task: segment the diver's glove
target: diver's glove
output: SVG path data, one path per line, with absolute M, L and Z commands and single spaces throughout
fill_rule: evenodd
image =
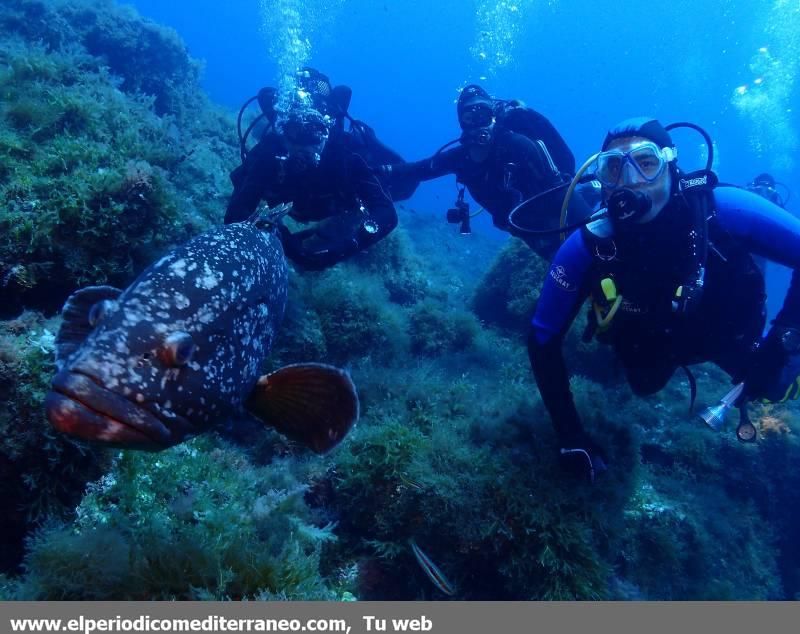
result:
M 309 229 L 293 233 L 288 230 L 284 225 L 278 225 L 278 232 L 286 257 L 299 269 L 305 271 L 321 271 L 337 263 L 358 250 L 358 243 L 354 238 L 348 243 L 331 246 L 315 229 Z
M 310 237 L 315 233 L 315 229 L 308 229 L 292 233 L 284 224 L 277 224 L 278 236 L 282 244 L 286 257 L 295 262 L 304 257 L 305 255 L 304 241 Z
M 775 324 L 767 336 L 759 345 L 753 354 L 753 358 L 747 373 L 745 385 L 749 397 L 771 403 L 776 403 L 799 399 L 800 393 L 800 329 Z
M 593 483 L 597 475 L 607 470 L 607 461 L 604 451 L 590 438 L 584 434 L 569 442 L 562 442 L 559 451 L 559 464 L 565 472 L 581 480 Z

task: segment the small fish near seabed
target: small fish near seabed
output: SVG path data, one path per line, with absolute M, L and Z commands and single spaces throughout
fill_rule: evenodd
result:
M 359 417 L 359 402 L 355 386 L 346 371 L 316 363 L 289 365 L 267 375 L 259 376 L 261 363 L 267 357 L 283 317 L 287 296 L 288 274 L 282 246 L 272 230 L 271 215 L 213 229 L 180 246 L 150 266 L 124 291 L 107 286 L 86 287 L 73 294 L 63 307 L 64 320 L 56 338 L 56 373 L 45 403 L 48 418 L 57 430 L 82 439 L 129 448 L 159 450 L 175 445 L 244 411 L 321 454 L 339 443 Z

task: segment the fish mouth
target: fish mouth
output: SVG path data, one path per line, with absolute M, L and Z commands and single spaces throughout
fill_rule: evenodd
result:
M 104 387 L 93 377 L 74 371 L 65 370 L 58 373 L 53 379 L 50 391 L 44 400 L 47 416 L 53 426 L 59 431 L 85 440 L 123 447 L 156 451 L 178 444 L 188 435 L 195 433 L 193 426 L 183 417 L 171 413 L 168 420 L 163 420 L 145 404 L 139 405 Z

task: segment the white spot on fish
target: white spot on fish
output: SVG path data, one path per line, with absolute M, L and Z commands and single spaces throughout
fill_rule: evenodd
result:
M 223 278 L 222 273 L 215 272 L 209 267 L 207 263 L 204 263 L 204 267 L 203 274 L 195 280 L 195 284 L 197 287 L 209 290 L 215 288 Z
M 181 293 L 175 293 L 174 298 L 174 304 L 178 309 L 182 310 L 188 308 L 191 304 L 190 300 L 186 296 Z
M 184 278 L 186 274 L 186 263 L 185 259 L 181 258 L 173 263 L 169 268 L 172 273 L 178 277 Z

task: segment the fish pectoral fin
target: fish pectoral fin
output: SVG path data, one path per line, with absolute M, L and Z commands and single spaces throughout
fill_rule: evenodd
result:
M 359 401 L 356 389 L 348 373 L 333 366 L 314 363 L 287 365 L 276 371 L 261 377 L 257 382 L 245 405 L 248 411 L 284 435 L 305 445 L 317 453 L 325 453 L 341 441 L 359 418 Z
M 89 317 L 92 307 L 103 300 L 116 301 L 123 291 L 112 286 L 90 286 L 75 291 L 67 300 L 62 309 L 63 320 L 55 339 L 56 355 L 56 364 L 60 368 L 69 356 L 75 352 L 95 328 L 90 322 Z

